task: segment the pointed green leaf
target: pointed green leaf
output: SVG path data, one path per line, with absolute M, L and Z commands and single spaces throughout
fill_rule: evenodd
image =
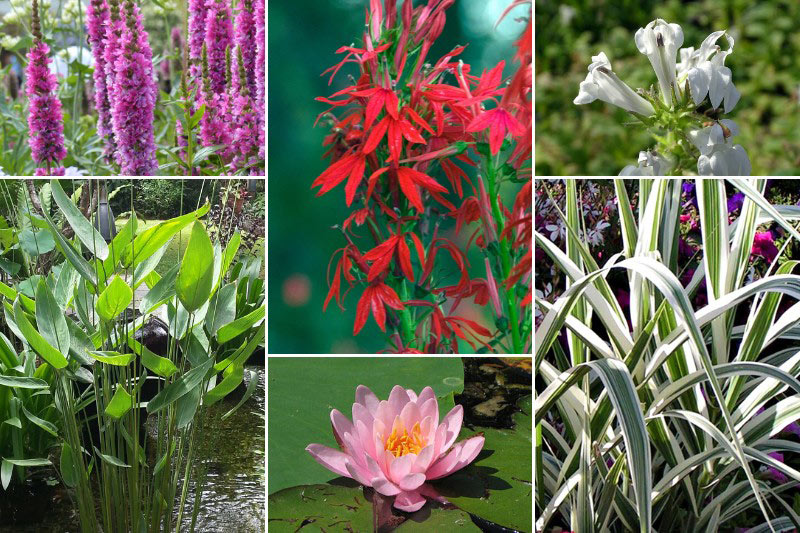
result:
M 24 338 L 37 353 L 47 362 L 56 369 L 60 369 L 67 366 L 67 361 L 64 355 L 45 340 L 27 319 L 24 312 L 21 307 L 19 298 L 14 302 L 14 317 L 17 325 Z
M 179 299 L 188 312 L 192 312 L 201 307 L 209 298 L 213 282 L 214 252 L 213 246 L 202 223 L 195 221 L 190 238 L 180 268 L 176 282 L 176 291 Z
M 133 291 L 124 280 L 118 276 L 114 276 L 112 280 L 99 296 L 96 306 L 96 310 L 100 317 L 107 321 L 111 321 L 118 315 L 131 303 L 133 295 Z
M 77 207 L 66 194 L 57 179 L 51 180 L 52 196 L 56 203 L 74 231 L 76 236 L 93 255 L 101 260 L 105 260 L 108 256 L 109 250 L 105 241 L 98 231 L 94 227 L 89 220 L 87 220 Z
M 128 412 L 133 407 L 133 399 L 129 393 L 125 389 L 122 385 L 118 385 L 114 394 L 111 400 L 106 407 L 105 414 L 116 420 L 118 420 Z

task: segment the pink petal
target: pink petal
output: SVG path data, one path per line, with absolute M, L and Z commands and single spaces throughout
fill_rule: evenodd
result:
M 404 491 L 397 495 L 394 502 L 394 507 L 400 510 L 408 512 L 414 512 L 420 509 L 425 503 L 425 498 L 417 491 Z
M 410 473 L 401 479 L 396 483 L 402 491 L 412 491 L 418 489 L 426 480 L 425 474 L 421 473 Z
M 369 474 L 369 472 L 367 469 L 357 465 L 354 462 L 348 461 L 346 465 L 348 473 L 349 473 L 347 477 L 350 477 L 365 486 L 372 486 L 372 478 Z
M 389 477 L 393 482 L 397 483 L 411 472 L 411 469 L 417 456 L 414 454 L 408 454 L 395 458 L 389 465 Z
M 418 400 L 417 404 L 420 410 L 420 417 L 423 419 L 430 416 L 433 421 L 432 425 L 434 428 L 438 426 L 439 420 L 438 407 L 438 403 L 436 398 L 430 398 L 421 403 Z M 420 400 L 423 398 L 420 396 Z
M 352 477 L 347 471 L 348 456 L 342 452 L 320 444 L 310 444 L 305 448 L 319 464 L 331 471 L 339 475 L 347 477 Z
M 359 403 L 354 403 L 352 409 L 352 423 L 357 425 L 360 421 L 365 427 L 370 428 L 372 427 L 374 418 L 372 413 L 365 407 Z
M 337 442 L 341 442 L 343 438 L 344 433 L 352 433 L 354 428 L 353 423 L 349 420 L 338 410 L 335 409 L 331 411 L 330 417 L 333 429 L 337 437 Z
M 411 432 L 415 424 L 422 419 L 419 408 L 415 402 L 408 402 L 403 408 L 400 414 L 400 419 L 406 431 Z
M 389 405 L 392 411 L 392 415 L 399 415 L 403 408 L 410 400 L 406 390 L 397 384 L 391 391 L 388 399 Z
M 435 445 L 431 444 L 422 449 L 420 453 L 416 458 L 411 470 L 414 473 L 424 473 L 428 469 L 432 462 L 434 458 L 434 446 Z
M 440 425 L 440 427 L 444 426 L 446 431 L 445 439 L 439 450 L 439 454 L 445 453 L 452 446 L 459 434 L 463 420 L 463 407 L 460 405 L 456 405 L 445 417 Z M 437 431 L 437 439 L 440 437 Z
M 482 436 L 476 436 L 456 444 L 448 455 L 440 459 L 430 467 L 426 473 L 426 479 L 431 480 L 438 479 L 448 475 L 464 467 L 473 461 L 483 447 L 485 438 Z
M 363 385 L 359 385 L 356 390 L 355 398 L 356 402 L 366 407 L 368 411 L 374 415 L 378 405 L 379 401 L 376 395 L 367 387 Z
M 417 402 L 418 398 L 416 392 L 412 389 L 406 389 L 406 393 L 407 393 L 411 402 Z

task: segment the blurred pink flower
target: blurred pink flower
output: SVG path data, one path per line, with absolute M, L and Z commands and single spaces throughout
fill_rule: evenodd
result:
M 758 255 L 770 262 L 774 260 L 778 253 L 778 250 L 774 244 L 772 233 L 768 231 L 764 232 L 756 232 L 754 239 L 754 243 L 751 252 L 754 255 Z
M 319 444 L 310 444 L 306 449 L 318 463 L 335 473 L 353 479 L 385 496 L 395 496 L 394 507 L 412 513 L 425 505 L 425 495 L 432 496 L 436 493 L 425 482 L 444 477 L 466 466 L 474 460 L 483 447 L 484 436 L 475 436 L 453 445 L 460 431 L 463 418 L 463 406 L 457 405 L 449 412 L 440 424 L 437 398 L 432 388 L 425 387 L 418 396 L 413 390 L 397 386 L 392 389 L 388 401 L 380 401 L 368 387 L 359 384 L 355 395 L 356 401 L 352 408 L 352 422 L 336 409 L 330 413 L 335 437 L 342 452 Z

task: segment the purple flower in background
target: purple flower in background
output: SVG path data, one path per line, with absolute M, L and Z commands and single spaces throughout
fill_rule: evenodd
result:
M 49 68 L 49 46 L 43 42 L 39 21 L 37 1 L 33 1 L 32 25 L 34 43 L 27 55 L 29 61 L 26 71 L 26 94 L 29 100 L 29 113 L 28 117 L 29 137 L 32 158 L 41 167 L 36 170 L 36 175 L 58 175 L 64 171 L 63 167 L 59 167 L 58 163 L 66 157 L 63 133 L 63 119 L 60 101 L 57 96 L 58 83 Z
M 694 183 L 688 181 L 683 183 L 682 188 L 683 195 L 686 197 L 686 203 L 690 203 L 698 209 L 698 203 L 696 195 L 696 187 Z
M 112 89 L 112 115 L 114 131 L 118 145 L 118 159 L 122 175 L 156 175 L 158 168 L 158 163 L 155 156 L 155 145 L 153 129 L 154 108 L 158 90 L 154 78 L 151 49 L 148 42 L 148 34 L 143 28 L 140 11 L 132 0 L 126 0 L 124 5 L 125 27 L 120 40 L 120 53 L 115 62 L 116 81 Z
M 90 44 L 94 60 L 94 69 L 93 78 L 95 91 L 94 96 L 94 102 L 98 114 L 97 131 L 99 136 L 104 139 L 106 157 L 111 158 L 115 150 L 115 143 L 112 126 L 111 111 L 107 88 L 107 72 L 105 52 L 108 26 L 110 26 L 110 16 L 109 7 L 106 0 L 92 0 L 87 7 L 87 18 L 88 40 Z
M 113 90 L 116 85 L 116 72 L 115 65 L 121 49 L 120 41 L 125 28 L 125 23 L 119 0 L 108 0 L 109 15 L 106 28 L 103 55 L 104 68 L 106 77 L 105 86 L 110 108 L 113 109 L 114 105 L 115 91 Z M 112 154 L 116 160 L 118 156 L 115 149 Z M 113 134 L 113 115 L 111 118 L 112 136 Z
M 778 254 L 778 250 L 774 243 L 772 233 L 768 231 L 764 232 L 756 232 L 753 245 L 751 251 L 752 254 L 761 256 L 769 262 L 772 262 Z
M 258 140 L 258 122 L 252 98 L 248 91 L 242 57 L 242 49 L 237 46 L 237 63 L 239 67 L 239 91 L 235 95 L 232 102 L 231 112 L 233 119 L 233 134 L 232 145 L 233 157 L 232 164 L 235 169 L 240 170 L 249 166 L 255 162 L 255 156 L 259 153 Z M 249 172 L 252 175 L 259 175 L 255 173 L 264 171 L 252 166 Z
M 206 20 L 208 9 L 205 0 L 189 0 L 188 5 L 189 16 L 188 20 L 189 50 L 189 72 L 191 80 L 190 83 L 194 84 L 201 77 L 201 57 L 202 47 L 206 33 Z
M 230 8 L 227 2 L 216 0 L 207 0 L 207 13 L 205 27 L 205 41 L 208 52 L 209 78 L 213 93 L 220 93 L 226 90 L 226 64 L 225 53 L 227 46 L 233 46 L 233 27 Z
M 729 213 L 733 212 L 742 208 L 743 202 L 745 197 L 743 193 L 735 193 L 732 197 L 728 199 L 727 204 L 727 208 Z
M 682 236 L 679 239 L 679 247 L 678 245 L 679 255 L 685 257 L 691 257 L 695 254 L 695 250 Z
M 257 51 L 257 41 L 256 32 L 257 30 L 255 22 L 253 0 L 243 0 L 240 5 L 241 9 L 236 17 L 235 24 L 235 45 L 241 49 L 241 54 L 243 61 L 245 76 L 249 92 L 252 97 L 256 94 L 256 78 L 255 67 Z M 233 82 L 233 86 L 238 90 L 239 77 L 234 75 Z M 234 72 L 238 72 L 238 66 L 235 66 Z
M 784 473 L 777 469 L 770 466 L 767 468 L 769 477 L 779 483 L 785 483 L 789 481 L 788 477 Z M 782 453 L 778 452 L 772 452 L 767 455 L 773 458 L 782 463 L 784 462 L 784 457 Z

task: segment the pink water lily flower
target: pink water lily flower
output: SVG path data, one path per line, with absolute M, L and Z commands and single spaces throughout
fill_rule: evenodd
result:
M 413 513 L 425 504 L 425 495 L 436 494 L 425 482 L 445 477 L 464 467 L 474 460 L 483 447 L 484 436 L 475 436 L 453 445 L 461 429 L 463 418 L 463 407 L 457 404 L 444 418 L 440 424 L 437 398 L 432 388 L 426 386 L 418 396 L 413 390 L 397 386 L 392 389 L 388 401 L 380 401 L 367 386 L 358 385 L 352 410 L 352 422 L 336 409 L 330 413 L 335 437 L 342 451 L 318 444 L 310 444 L 306 449 L 318 463 L 335 473 L 353 479 L 385 496 L 395 496 L 394 508 Z

